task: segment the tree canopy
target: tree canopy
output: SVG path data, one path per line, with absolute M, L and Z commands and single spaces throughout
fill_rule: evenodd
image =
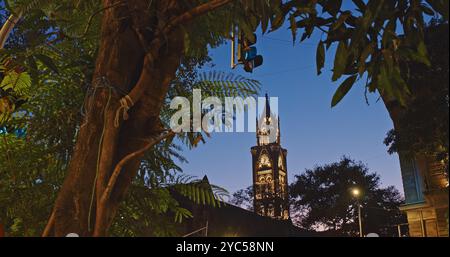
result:
M 363 228 L 364 234 L 377 233 L 381 236 L 389 237 L 398 235 L 397 225 L 405 223 L 407 217 L 398 209 L 403 202 L 403 198 L 397 189 L 391 186 L 385 188 L 381 187 L 380 178 L 378 174 L 370 172 L 368 166 L 344 156 L 339 162 L 327 164 L 308 169 L 303 173 L 295 176 L 295 180 L 289 185 L 291 210 L 291 218 L 295 224 L 305 229 L 319 231 L 329 236 L 357 236 L 359 232 L 357 207 L 358 201 L 362 206 Z M 234 192 L 229 202 L 236 206 L 250 210 L 253 210 L 253 186 Z M 352 189 L 358 189 L 362 194 L 359 200 L 352 195 Z M 407 233 L 403 229 L 402 233 Z
M 215 11 L 214 15 L 199 16 L 195 21 L 195 33 L 189 33 L 189 26 L 184 26 L 187 55 L 207 55 L 207 46 L 216 47 L 229 38 L 232 26 L 238 26 L 245 36 L 251 38 L 258 27 L 265 33 L 269 33 L 289 24 L 295 44 L 299 33 L 301 42 L 309 38 L 315 33 L 321 33 L 322 37 L 317 46 L 317 73 L 321 74 L 325 61 L 325 52 L 333 44 L 338 46 L 335 54 L 332 80 L 336 81 L 344 76 L 345 80 L 341 84 L 332 100 L 332 106 L 336 105 L 348 92 L 357 80 L 366 79 L 366 86 L 369 92 L 379 91 L 392 97 L 405 104 L 411 89 L 407 82 L 409 78 L 400 72 L 401 61 L 415 61 L 429 66 L 430 64 L 424 39 L 424 29 L 427 18 L 440 16 L 448 22 L 448 0 L 406 0 L 384 1 L 372 0 L 368 1 L 354 0 L 348 3 L 334 0 L 320 0 L 284 1 L 278 0 L 264 1 L 252 0 L 242 1 L 227 0 L 223 1 L 190 1 L 190 6 L 227 5 L 226 9 Z M 57 66 L 51 61 L 57 58 L 48 48 L 54 45 L 73 43 L 72 48 L 76 48 L 78 43 L 83 42 L 95 47 L 99 41 L 100 20 L 103 12 L 110 8 L 117 7 L 124 3 L 119 2 L 110 6 L 101 6 L 100 1 L 93 0 L 85 1 L 68 0 L 55 2 L 42 0 L 22 0 L 20 1 L 5 1 L 5 8 L 10 12 L 23 18 L 18 29 L 33 28 L 23 32 L 21 37 L 28 38 L 26 53 L 15 51 L 16 62 L 27 68 L 30 72 L 37 69 L 34 64 L 36 58 L 56 70 Z M 151 10 L 154 3 L 150 1 L 147 8 Z M 158 13 L 149 11 L 147 15 L 154 16 Z
M 381 188 L 379 175 L 370 172 L 364 164 L 356 162 L 344 156 L 339 162 L 314 167 L 295 177 L 295 181 L 289 186 L 292 199 L 292 206 L 297 223 L 303 228 L 324 231 L 331 235 L 351 236 L 359 234 L 357 203 L 362 206 L 363 231 L 365 234 L 372 233 L 377 233 L 382 236 L 398 236 L 397 225 L 402 224 L 406 221 L 406 217 L 400 212 L 399 207 L 403 200 L 398 190 L 393 187 Z M 356 188 L 362 193 L 356 199 L 351 192 Z

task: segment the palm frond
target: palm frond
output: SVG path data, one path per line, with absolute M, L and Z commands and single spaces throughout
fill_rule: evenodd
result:
M 175 211 L 175 222 L 182 223 L 184 218 L 191 218 L 193 217 L 192 213 L 188 210 L 184 208 L 180 207 L 176 207 L 174 211 Z
M 172 186 L 175 190 L 192 201 L 196 204 L 206 205 L 210 205 L 214 207 L 220 207 L 223 201 L 224 201 L 224 197 L 229 195 L 228 191 L 218 186 L 209 184 L 206 180 L 190 180 L 194 177 L 188 176 L 182 176 L 181 182 L 182 181 L 185 183 L 177 183 Z
M 15 0 L 13 1 L 9 0 L 4 2 L 6 6 L 10 11 L 18 13 L 19 12 L 26 14 L 28 12 L 35 9 L 40 9 L 51 4 L 55 1 L 49 0 Z
M 231 97 L 243 97 L 256 96 L 260 90 L 261 86 L 260 82 L 256 80 L 247 78 L 243 76 L 230 73 L 215 71 L 211 71 L 209 72 L 205 72 L 200 74 L 194 86 L 194 88 L 202 89 L 202 94 L 209 96 L 215 96 L 220 98 Z

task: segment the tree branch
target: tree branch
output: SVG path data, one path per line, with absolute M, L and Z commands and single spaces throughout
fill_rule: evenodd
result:
M 5 22 L 0 31 L 0 49 L 4 49 L 3 48 L 12 30 L 20 19 L 21 19 L 22 15 L 21 11 L 19 14 L 15 15 L 16 14 L 11 14 Z
M 124 166 L 129 162 L 144 155 L 146 151 L 147 151 L 154 146 L 163 140 L 175 135 L 176 134 L 172 129 L 170 131 L 166 133 L 161 135 L 139 150 L 135 152 L 129 154 L 122 159 L 116 166 L 110 178 L 107 186 L 103 194 L 102 194 L 99 206 L 97 208 L 97 214 L 94 232 L 94 236 L 101 236 L 104 229 L 103 226 L 109 222 L 105 220 L 108 217 L 104 217 L 106 205 L 110 197 L 115 185 L 118 178 Z
M 53 209 L 49 219 L 45 228 L 43 232 L 42 237 L 49 237 L 52 229 L 54 228 L 55 220 L 55 213 L 54 209 Z
M 235 0 L 212 0 L 214 1 L 209 1 L 192 9 L 173 19 L 166 25 L 163 31 L 165 35 L 166 34 L 172 31 L 174 27 L 175 27 L 183 23 L 189 22 L 193 20 L 195 18 L 202 15 L 221 7 L 230 3 Z
M 145 77 L 145 69 L 154 62 L 154 58 L 156 57 L 163 42 L 164 36 L 168 34 L 174 30 L 178 26 L 183 23 L 190 22 L 195 18 L 230 3 L 235 0 L 214 0 L 198 6 L 184 13 L 179 16 L 172 19 L 164 28 L 161 33 L 157 33 L 154 40 L 150 44 L 148 48 L 149 50 L 146 54 L 142 76 L 139 81 Z M 146 85 L 138 82 L 128 95 L 132 101 L 129 107 L 132 107 L 138 101 L 145 89 Z M 139 31 L 134 31 L 137 33 L 142 45 L 145 46 L 144 37 Z
M 120 6 L 124 6 L 126 5 L 126 1 L 120 1 L 116 3 L 108 6 L 106 6 L 96 11 L 89 16 L 88 21 L 83 32 L 80 36 L 77 36 L 71 37 L 65 34 L 63 35 L 66 37 L 73 40 L 74 39 L 81 39 L 85 37 L 89 32 L 89 30 L 96 15 L 97 15 L 109 9 L 114 8 Z
M 149 149 L 157 144 L 167 138 L 175 135 L 176 133 L 172 130 L 162 135 L 151 141 L 151 142 L 141 149 L 135 152 L 131 153 L 122 159 L 116 166 L 105 190 L 102 197 L 103 201 L 107 201 L 108 200 L 113 188 L 120 173 L 123 167 L 130 161 L 136 158 L 138 158 L 145 154 L 145 152 L 149 150 Z

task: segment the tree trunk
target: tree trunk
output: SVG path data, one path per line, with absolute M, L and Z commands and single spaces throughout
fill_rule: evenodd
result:
M 169 84 L 174 77 L 183 54 L 183 32 L 175 30 L 168 35 L 169 42 L 157 44 L 157 55 L 150 59 L 145 55 L 143 43 L 153 41 L 154 35 L 148 31 L 143 31 L 143 27 L 153 24 L 159 27 L 179 12 L 176 1 L 165 1 L 164 5 L 156 7 L 164 18 L 152 23 L 145 1 L 133 0 L 124 5 L 105 10 L 102 23 L 101 41 L 90 95 L 86 101 L 87 112 L 85 120 L 79 131 L 77 140 L 66 178 L 57 199 L 49 225 L 49 235 L 64 236 L 70 233 L 76 233 L 82 236 L 105 236 L 118 208 L 119 203 L 126 192 L 141 163 L 137 158 L 124 166 L 107 202 L 100 201 L 116 164 L 125 156 L 144 147 L 152 137 L 160 135 L 162 131 L 159 115 Z M 146 85 L 142 95 L 129 111 L 127 121 L 122 120 L 123 109 L 119 109 L 121 99 L 140 83 Z M 115 4 L 114 0 L 104 0 L 105 7 Z
M 184 54 L 184 31 L 189 29 L 188 23 L 197 17 L 232 2 L 234 0 L 212 0 L 193 8 L 184 1 L 172 0 L 151 1 L 139 0 L 120 1 L 116 0 L 103 0 L 104 11 L 102 21 L 101 40 L 90 94 L 86 101 L 87 113 L 83 124 L 80 128 L 74 152 L 68 168 L 68 172 L 43 235 L 65 236 L 69 233 L 76 233 L 81 236 L 106 236 L 120 204 L 140 166 L 140 158 L 144 150 L 158 142 L 171 133 L 164 134 L 159 117 L 170 83 L 174 78 Z
M 397 100 L 392 97 L 389 97 L 381 93 L 381 95 L 392 121 L 393 121 L 394 128 L 397 132 L 402 130 L 401 128 L 409 125 L 402 122 L 402 121 L 407 113 L 407 108 L 401 105 Z M 412 158 L 416 160 L 422 160 L 426 163 L 430 163 L 435 162 L 435 157 L 431 155 L 421 152 L 417 152 L 404 154 L 406 153 L 400 149 L 398 149 L 398 154 L 400 159 L 403 158 Z M 428 176 L 427 169 L 422 169 L 422 167 L 419 171 L 421 175 L 424 180 L 425 185 L 425 190 L 428 190 L 427 181 Z M 424 90 L 413 90 L 413 95 L 408 98 L 408 102 L 412 102 L 415 96 L 419 95 L 424 93 Z

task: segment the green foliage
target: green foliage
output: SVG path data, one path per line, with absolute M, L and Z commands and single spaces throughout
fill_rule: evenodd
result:
M 295 39 L 298 32 L 303 31 L 301 42 L 312 36 L 315 31 L 320 31 L 323 38 L 318 45 L 317 52 L 317 72 L 321 75 L 325 59 L 325 45 L 327 50 L 332 44 L 337 44 L 337 50 L 335 54 L 332 80 L 336 81 L 346 75 L 346 80 L 337 91 L 332 101 L 332 107 L 340 102 L 358 80 L 363 78 L 367 80 L 366 86 L 369 92 L 377 91 L 385 96 L 397 99 L 402 105 L 406 106 L 411 95 L 408 74 L 400 73 L 400 68 L 403 62 L 413 60 L 429 66 L 430 62 L 424 42 L 424 20 L 428 17 L 439 15 L 448 21 L 448 1 L 426 1 L 404 0 L 387 1 L 373 0 L 365 1 L 355 0 L 345 8 L 341 1 L 332 0 L 312 1 L 284 1 L 281 8 L 283 12 L 275 15 L 277 22 L 272 29 L 278 29 L 285 20 L 289 21 Z M 292 25 L 296 19 L 296 26 Z
M 4 124 L 9 128 L 16 127 L 27 128 L 26 138 L 17 138 L 11 134 L 4 134 L 5 140 L 0 142 L 0 182 L 2 186 L 0 193 L 0 223 L 5 225 L 7 235 L 38 236 L 46 223 L 72 154 L 77 133 L 82 120 L 81 108 L 86 91 L 92 79 L 97 47 L 98 23 L 87 24 L 86 16 L 75 15 L 71 9 L 73 1 L 63 1 L 56 10 L 54 5 L 42 5 L 43 11 L 35 11 L 31 7 L 20 25 L 16 28 L 8 41 L 6 50 L 2 50 L 2 60 L 14 63 L 13 72 L 17 66 L 27 77 L 28 94 L 24 97 L 22 87 L 8 83 L 12 80 L 7 77 L 1 92 L 2 110 L 8 111 L 10 119 Z M 134 179 L 128 199 L 120 206 L 119 215 L 113 226 L 113 235 L 125 236 L 150 235 L 156 236 L 175 235 L 181 221 L 193 217 L 189 210 L 182 208 L 171 193 L 177 192 L 198 204 L 208 204 L 219 206 L 221 198 L 226 191 L 216 186 L 206 186 L 194 179 L 182 180 L 179 174 L 182 169 L 175 164 L 175 160 L 186 161 L 179 153 L 180 147 L 172 142 L 173 139 L 161 144 L 148 152 L 142 161 L 139 175 Z M 186 57 L 190 64 L 180 68 L 171 90 L 181 90 L 185 92 L 201 83 L 197 70 L 209 59 L 206 52 L 193 57 Z M 257 82 L 235 77 L 230 81 L 209 81 L 215 85 L 214 92 L 220 92 L 219 85 L 239 93 L 250 83 L 254 86 Z M 69 20 L 80 19 L 78 34 L 70 32 L 72 27 L 67 28 L 61 16 Z M 199 137 L 194 134 L 180 135 L 180 142 L 193 146 Z M 161 114 L 163 121 L 167 121 L 169 108 L 164 108 Z M 26 99 L 18 105 L 17 99 Z M 249 89 L 244 94 L 255 92 Z M 14 104 L 15 108 L 9 108 L 10 103 Z M 89 10 L 90 17 L 94 7 Z M 204 84 L 205 92 L 209 88 Z M 6 98 L 15 100 L 6 102 Z M 102 16 L 96 15 L 96 20 Z M 81 10 L 87 6 L 80 6 Z M 83 31 L 90 31 L 86 35 Z
M 290 190 L 296 223 L 307 229 L 314 229 L 325 230 L 330 235 L 339 235 L 344 236 L 357 235 L 359 231 L 358 223 L 357 202 L 350 192 L 355 186 L 363 193 L 358 200 L 362 206 L 364 233 L 377 233 L 383 236 L 394 236 L 398 235 L 395 225 L 405 223 L 405 218 L 399 209 L 402 199 L 400 193 L 393 187 L 381 188 L 378 175 L 370 172 L 364 164 L 356 162 L 344 156 L 339 162 L 316 167 L 296 176 L 294 181 L 290 186 Z
M 54 156 L 50 150 L 45 147 L 34 142 L 28 142 L 23 139 L 18 139 L 15 135 L 7 134 L 0 134 L 0 173 L 0 222 L 5 226 L 7 235 L 12 236 L 39 236 L 43 229 L 46 223 L 58 190 L 64 175 L 61 171 L 63 163 Z
M 348 77 L 340 86 L 336 92 L 333 98 L 332 103 L 332 107 L 336 106 L 350 90 L 355 82 L 357 78 L 357 77 L 355 74 L 354 76 Z
M 230 73 L 212 71 L 208 73 L 201 73 L 198 80 L 193 87 L 196 88 L 201 89 L 204 94 L 208 96 L 216 96 L 220 98 L 231 97 L 235 97 L 239 96 L 243 98 L 250 96 L 256 96 L 260 89 L 261 85 L 259 81 Z
M 320 75 L 325 64 L 325 46 L 323 42 L 321 41 L 320 41 L 317 48 L 316 58 L 317 70 L 317 74 Z
M 176 171 L 180 168 L 174 164 L 172 159 L 168 159 L 163 155 L 171 155 L 172 147 L 168 147 L 164 142 L 154 150 L 147 153 L 141 165 L 141 168 L 130 189 L 130 192 L 124 202 L 121 206 L 112 228 L 112 234 L 118 236 L 180 236 L 179 231 L 181 223 L 185 220 L 193 217 L 191 211 L 180 206 L 178 195 L 186 198 L 197 204 L 202 205 L 220 206 L 223 196 L 227 194 L 226 190 L 210 184 L 204 180 L 198 180 L 191 176 L 181 175 Z
M 259 81 L 246 78 L 242 76 L 218 71 L 214 71 L 204 72 L 204 66 L 211 63 L 208 56 L 202 56 L 200 57 L 194 57 L 186 58 L 178 69 L 177 78 L 173 81 L 166 97 L 165 106 L 162 111 L 161 118 L 166 127 L 169 127 L 170 118 L 177 110 L 170 110 L 170 101 L 176 97 L 184 97 L 190 100 L 192 104 L 193 98 L 193 89 L 201 89 L 203 98 L 210 97 L 219 97 L 224 103 L 225 97 L 240 97 L 245 98 L 251 96 L 256 96 L 259 91 L 261 86 Z M 205 143 L 205 139 L 211 135 L 204 133 L 184 133 L 176 137 L 191 148 L 197 147 L 200 142 Z M 224 124 L 230 124 L 233 115 L 226 115 L 225 109 L 222 118 Z M 170 138 L 167 142 L 172 142 L 174 138 Z M 204 116 L 205 110 L 202 114 Z
M 79 112 L 83 97 L 83 91 L 80 86 L 86 79 L 78 67 L 66 68 L 63 73 L 56 73 L 37 58 L 32 68 L 29 61 L 33 57 L 32 53 L 26 53 L 20 50 L 27 41 L 13 33 L 12 40 L 8 43 L 7 59 L 19 63 L 15 66 L 27 70 L 27 91 L 15 90 L 17 86 L 0 92 L 4 98 L 10 99 L 16 108 L 10 109 L 9 119 L 2 123 L 0 127 L 5 126 L 9 132 L 16 128 L 26 129 L 26 134 L 24 138 L 17 138 L 13 133 L 0 133 L 0 221 L 5 227 L 7 236 L 39 236 L 42 232 L 50 214 L 56 197 L 65 175 L 65 171 L 73 149 L 76 132 L 81 119 Z M 54 58 L 55 65 L 65 65 L 70 59 Z M 37 52 L 46 51 L 49 56 L 58 56 L 49 49 L 40 48 Z M 24 63 L 19 62 L 24 59 Z
M 292 0 L 288 1 L 272 0 L 264 1 L 254 0 L 250 1 L 234 1 L 223 8 L 199 17 L 191 25 L 181 26 L 185 33 L 186 55 L 192 57 L 206 56 L 210 47 L 217 47 L 230 37 L 231 27 L 238 26 L 247 38 L 252 38 L 255 30 L 260 27 L 264 33 L 276 30 L 282 27 L 285 21 L 289 22 L 295 43 L 297 34 L 303 32 L 300 41 L 310 38 L 315 31 L 321 31 L 324 37 L 318 47 L 317 56 L 317 68 L 319 75 L 324 66 L 325 50 L 334 44 L 338 45 L 335 57 L 332 80 L 335 81 L 344 76 L 352 77 L 347 82 L 346 87 L 351 89 L 354 83 L 362 78 L 367 78 L 366 86 L 369 92 L 379 91 L 381 94 L 396 98 L 401 104 L 406 105 L 411 92 L 405 74 L 400 74 L 400 66 L 403 61 L 414 60 L 429 65 L 430 63 L 424 42 L 423 30 L 425 17 L 440 15 L 448 21 L 448 1 L 438 0 L 428 0 L 424 1 L 408 0 L 383 1 L 375 0 L 364 1 L 356 0 L 348 5 L 343 5 L 341 1 L 332 0 L 310 1 L 302 1 Z M 65 38 L 80 39 L 93 41 L 98 39 L 100 20 L 102 10 L 99 1 L 60 1 L 56 4 L 49 1 L 23 0 L 9 6 L 10 10 L 26 8 L 31 14 L 35 7 L 46 17 L 54 30 L 51 34 L 61 39 Z M 191 6 L 199 5 L 205 1 L 190 1 Z M 149 10 L 158 2 L 152 0 Z M 149 11 L 149 15 L 156 15 L 156 13 Z M 357 74 L 357 80 L 352 79 Z
M 220 207 L 224 199 L 224 197 L 228 195 L 228 192 L 224 189 L 220 187 L 214 185 L 210 185 L 208 181 L 202 180 L 196 180 L 190 181 L 191 177 L 181 176 L 174 184 L 173 188 L 183 196 L 187 197 L 190 200 L 197 204 L 206 205 L 210 205 L 214 207 Z
M 30 75 L 25 72 L 21 72 L 19 73 L 15 71 L 3 72 L 2 72 L 0 67 L 0 72 L 4 73 L 4 77 L 0 84 L 0 88 L 4 91 L 10 90 L 14 93 L 23 97 L 26 98 L 28 97 L 30 93 L 31 79 Z

